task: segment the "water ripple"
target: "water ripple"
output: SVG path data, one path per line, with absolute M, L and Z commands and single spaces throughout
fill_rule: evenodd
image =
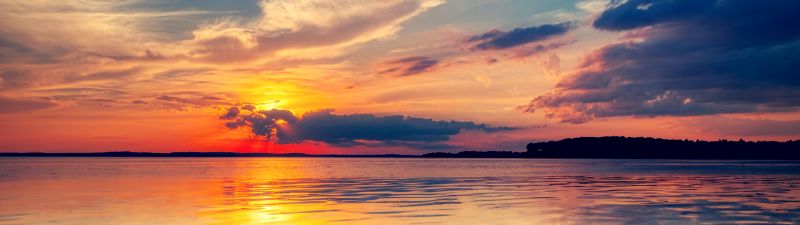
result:
M 800 224 L 800 164 L 793 162 L 737 162 L 601 160 L 505 160 L 353 159 L 269 159 L 123 159 L 81 159 L 77 161 L 42 159 L 0 162 L 0 224 L 323 224 L 605 224 Z

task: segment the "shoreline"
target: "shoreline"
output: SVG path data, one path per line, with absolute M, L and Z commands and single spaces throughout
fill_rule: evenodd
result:
M 221 152 L 171 152 L 167 153 L 122 151 L 106 152 L 84 152 L 62 153 L 28 152 L 0 152 L 0 157 L 141 157 L 164 158 L 169 157 L 176 158 L 185 157 L 206 158 L 210 157 L 227 158 L 235 157 L 239 158 L 256 157 L 309 157 L 332 158 L 512 158 L 527 159 L 531 158 L 540 159 L 669 159 L 692 160 L 800 160 L 800 140 L 792 140 L 783 142 L 771 141 L 731 141 L 723 139 L 717 141 L 691 140 L 678 140 L 642 137 L 605 136 L 607 137 L 588 137 L 570 138 L 554 141 L 530 143 L 524 148 L 528 151 L 472 151 L 450 152 L 433 152 L 417 155 L 391 154 L 318 154 L 296 153 L 257 153 Z

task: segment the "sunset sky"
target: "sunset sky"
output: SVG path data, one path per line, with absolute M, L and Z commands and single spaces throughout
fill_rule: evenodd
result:
M 436 151 L 499 150 L 523 151 L 525 143 L 571 137 L 622 135 L 685 139 L 786 140 L 800 138 L 800 1 L 712 0 L 385 0 L 91 0 L 69 1 L 43 0 L 0 0 L 0 152 L 194 151 L 285 152 L 369 154 L 384 153 L 416 154 Z

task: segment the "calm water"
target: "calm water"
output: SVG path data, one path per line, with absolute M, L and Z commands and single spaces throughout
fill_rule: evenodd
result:
M 314 158 L 0 158 L 0 224 L 348 224 L 698 224 L 800 224 L 800 162 L 780 161 L 755 161 L 596 160 L 457 159 Z

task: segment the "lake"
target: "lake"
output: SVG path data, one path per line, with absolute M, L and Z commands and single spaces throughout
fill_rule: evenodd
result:
M 800 224 L 800 161 L 721 161 L 651 160 L 537 159 L 439 159 L 417 158 L 0 158 L 0 224 L 291 224 L 647 224 Z

